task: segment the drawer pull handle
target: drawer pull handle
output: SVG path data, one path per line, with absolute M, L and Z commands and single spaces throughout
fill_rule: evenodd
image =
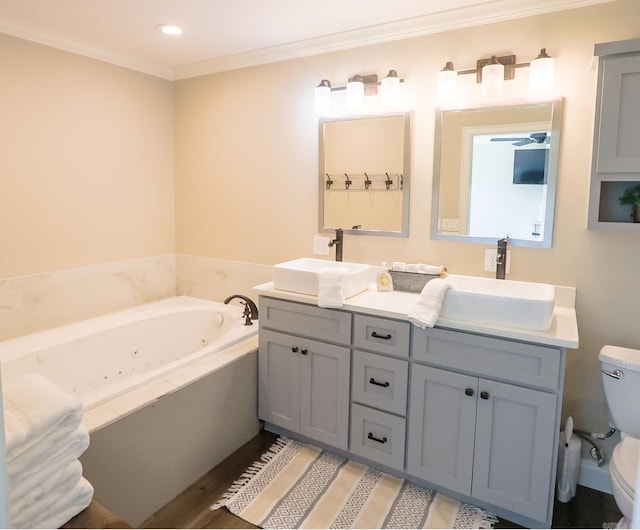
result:
M 473 396 L 474 392 L 475 391 L 471 388 L 466 388 L 465 391 L 465 395 L 468 396 Z
M 489 393 L 485 391 L 482 391 L 480 394 L 481 399 L 485 400 L 489 399 Z
M 387 437 L 379 438 L 376 437 L 372 434 L 374 433 L 369 432 L 368 435 L 368 439 L 382 444 L 386 443 L 388 441 Z
M 298 348 L 297 346 L 293 346 L 291 349 L 291 350 L 293 353 L 297 353 L 298 352 Z
M 385 340 L 389 340 L 393 337 L 392 336 L 391 334 L 382 335 L 378 334 L 375 330 L 371 333 L 371 337 Z
M 390 385 L 391 384 L 387 381 L 383 382 L 376 381 L 373 377 L 369 379 L 369 383 L 371 384 L 385 388 L 389 387 Z

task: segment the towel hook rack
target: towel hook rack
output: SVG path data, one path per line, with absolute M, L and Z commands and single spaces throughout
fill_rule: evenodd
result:
M 385 181 L 385 185 L 387 190 L 389 190 L 391 185 L 393 184 L 393 179 L 392 181 L 388 173 L 389 172 L 385 172 L 385 174 L 387 178 Z

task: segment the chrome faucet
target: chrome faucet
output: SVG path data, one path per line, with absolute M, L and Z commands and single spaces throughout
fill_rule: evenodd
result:
M 343 229 L 341 228 L 335 229 L 336 235 L 335 239 L 330 240 L 328 246 L 331 247 L 336 246 L 335 257 L 335 261 L 342 261 L 343 249 Z
M 496 267 L 496 279 L 505 279 L 507 256 L 507 249 L 509 238 L 508 236 L 497 241 Z
M 243 295 L 235 294 L 230 296 L 224 300 L 224 304 L 229 304 L 229 302 L 236 298 L 241 299 L 240 303 L 245 306 L 244 307 L 243 315 L 245 319 L 245 326 L 249 326 L 253 324 L 252 320 L 258 320 L 258 309 L 255 303 L 249 298 Z

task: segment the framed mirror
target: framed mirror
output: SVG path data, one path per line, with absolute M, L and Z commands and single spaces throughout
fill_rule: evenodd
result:
M 347 233 L 399 237 L 408 237 L 409 199 L 409 145 L 409 113 L 395 113 L 337 118 L 321 118 L 319 126 L 319 231 L 328 231 L 341 228 Z
M 435 239 L 495 244 L 497 240 L 508 235 L 513 245 L 548 248 L 552 246 L 552 237 L 562 106 L 562 99 L 554 99 L 481 107 L 446 107 L 437 110 L 434 148 L 434 170 L 432 204 L 431 237 Z

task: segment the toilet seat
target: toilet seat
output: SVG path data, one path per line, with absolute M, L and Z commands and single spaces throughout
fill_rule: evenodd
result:
M 636 489 L 637 470 L 639 461 L 640 439 L 629 437 L 625 437 L 615 446 L 609 466 L 610 468 L 611 478 L 616 480 L 616 481 L 624 491 L 628 495 L 633 499 L 636 493 Z

